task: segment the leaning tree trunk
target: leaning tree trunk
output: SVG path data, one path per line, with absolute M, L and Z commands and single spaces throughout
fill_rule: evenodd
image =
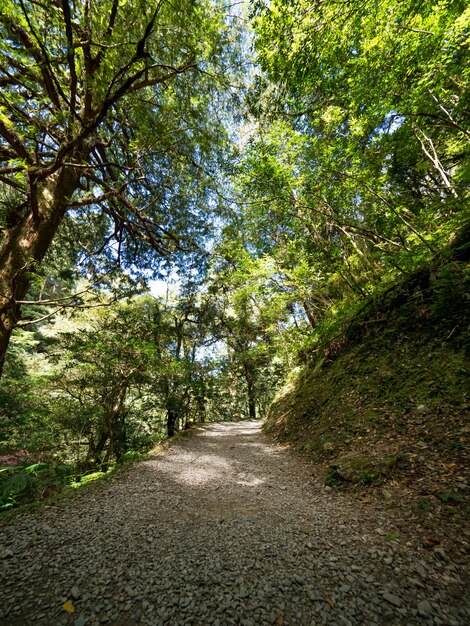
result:
M 79 176 L 75 168 L 63 167 L 43 181 L 29 185 L 31 189 L 27 211 L 24 216 L 16 218 L 16 222 L 11 227 L 4 230 L 3 237 L 0 248 L 0 377 L 3 369 L 5 357 L 11 334 L 18 322 L 21 312 L 18 302 L 24 299 L 30 285 L 30 271 L 42 261 L 67 210 L 67 204 L 79 181 Z

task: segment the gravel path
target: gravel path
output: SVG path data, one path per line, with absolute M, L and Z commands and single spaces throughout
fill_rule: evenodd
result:
M 315 484 L 309 467 L 284 449 L 273 447 L 261 433 L 259 422 L 208 425 L 174 442 L 165 452 L 138 464 L 114 481 L 87 494 L 79 494 L 64 505 L 45 509 L 40 515 L 23 517 L 0 529 L 0 624 L 11 626 L 164 625 L 318 625 L 466 625 L 470 623 L 470 602 L 464 598 L 464 568 L 407 540 L 391 541 L 389 520 L 383 514 Z M 69 600 L 75 611 L 69 614 L 62 606 Z

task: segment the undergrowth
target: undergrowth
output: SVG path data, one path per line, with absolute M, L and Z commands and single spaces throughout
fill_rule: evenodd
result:
M 78 489 L 95 481 L 111 475 L 126 464 L 143 458 L 142 452 L 132 450 L 127 452 L 115 463 L 109 465 L 106 470 L 92 469 L 86 472 L 78 472 L 74 466 L 67 464 L 37 463 L 26 466 L 12 465 L 0 467 L 0 514 L 19 507 L 46 500 L 55 494 Z
M 264 429 L 279 441 L 292 444 L 318 465 L 328 486 L 343 488 L 353 484 L 363 490 L 389 482 L 430 490 L 432 501 L 451 506 L 461 506 L 460 477 L 465 475 L 466 451 L 468 447 L 468 384 L 470 344 L 470 271 L 466 263 L 453 260 L 430 265 L 415 272 L 405 281 L 384 290 L 353 311 L 340 313 L 336 320 L 319 329 L 317 343 L 310 351 L 308 362 L 294 375 L 272 404 Z M 390 465 L 387 459 L 398 458 L 407 461 Z
M 7 519 L 9 513 L 13 514 L 34 508 L 42 503 L 61 495 L 71 494 L 77 490 L 99 483 L 104 479 L 111 478 L 118 472 L 128 467 L 134 462 L 144 459 L 147 453 L 154 454 L 161 452 L 166 443 L 190 434 L 193 428 L 179 432 L 171 439 L 159 438 L 144 450 L 130 450 L 123 454 L 118 461 L 104 466 L 98 466 L 85 472 L 79 471 L 74 465 L 63 463 L 36 463 L 25 466 L 15 465 L 6 465 L 0 466 L 0 515 Z
M 376 288 L 374 292 L 361 300 L 356 302 L 345 301 L 319 323 L 299 356 L 309 365 L 328 365 L 347 347 L 361 341 L 366 337 L 412 331 L 419 322 L 421 332 L 449 328 L 453 334 L 459 329 L 453 340 L 464 331 L 464 348 L 470 353 L 470 337 L 465 331 L 470 321 L 470 266 L 462 261 L 440 259 L 432 264 L 421 267 L 402 280 L 391 285 Z

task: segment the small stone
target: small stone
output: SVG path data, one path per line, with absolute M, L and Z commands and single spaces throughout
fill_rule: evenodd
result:
M 420 404 L 416 407 L 416 411 L 418 414 L 422 414 L 426 412 L 426 406 L 424 404 Z
M 312 602 L 322 602 L 323 599 L 321 595 L 322 594 L 316 593 L 311 589 L 308 589 L 307 592 L 307 594 L 309 598 Z
M 396 596 L 388 592 L 384 592 L 386 593 L 383 593 L 383 598 L 396 607 L 400 607 L 402 603 L 400 599 Z
M 422 578 L 426 578 L 427 575 L 426 570 L 423 566 L 422 564 L 418 564 L 417 566 L 416 564 L 416 570 L 420 577 Z
M 424 601 L 419 602 L 417 606 L 419 616 L 425 617 L 429 616 L 433 611 L 433 610 L 430 604 L 427 600 L 422 600 Z
M 79 616 L 74 622 L 74 626 L 86 626 L 87 622 L 87 619 L 83 616 Z
M 389 556 L 389 557 L 384 558 L 384 563 L 388 565 L 392 564 L 393 560 L 393 558 Z
M 344 593 L 349 593 L 349 592 L 351 589 L 350 585 L 343 585 L 339 588 L 339 592 Z
M 13 551 L 11 549 L 7 548 L 3 551 L 2 556 L 2 558 L 7 559 L 12 558 L 14 555 Z
M 439 546 L 434 549 L 434 554 L 444 561 L 447 562 L 449 561 L 449 558 L 446 553 L 442 546 Z
M 81 595 L 82 595 L 78 587 L 77 586 L 73 586 L 70 593 L 71 593 L 72 598 L 76 600 L 80 599 Z

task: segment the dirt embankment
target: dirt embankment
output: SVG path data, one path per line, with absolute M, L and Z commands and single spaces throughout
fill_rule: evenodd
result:
M 452 262 L 430 271 L 419 273 L 362 312 L 348 327 L 343 336 L 328 345 L 320 356 L 294 375 L 272 405 L 264 430 L 278 441 L 291 444 L 310 460 L 321 480 L 332 488 L 349 492 L 362 499 L 375 501 L 423 527 L 436 543 L 442 534 L 453 533 L 457 543 L 464 535 L 469 512 L 470 424 L 469 416 L 470 284 L 468 265 L 462 262 Z

